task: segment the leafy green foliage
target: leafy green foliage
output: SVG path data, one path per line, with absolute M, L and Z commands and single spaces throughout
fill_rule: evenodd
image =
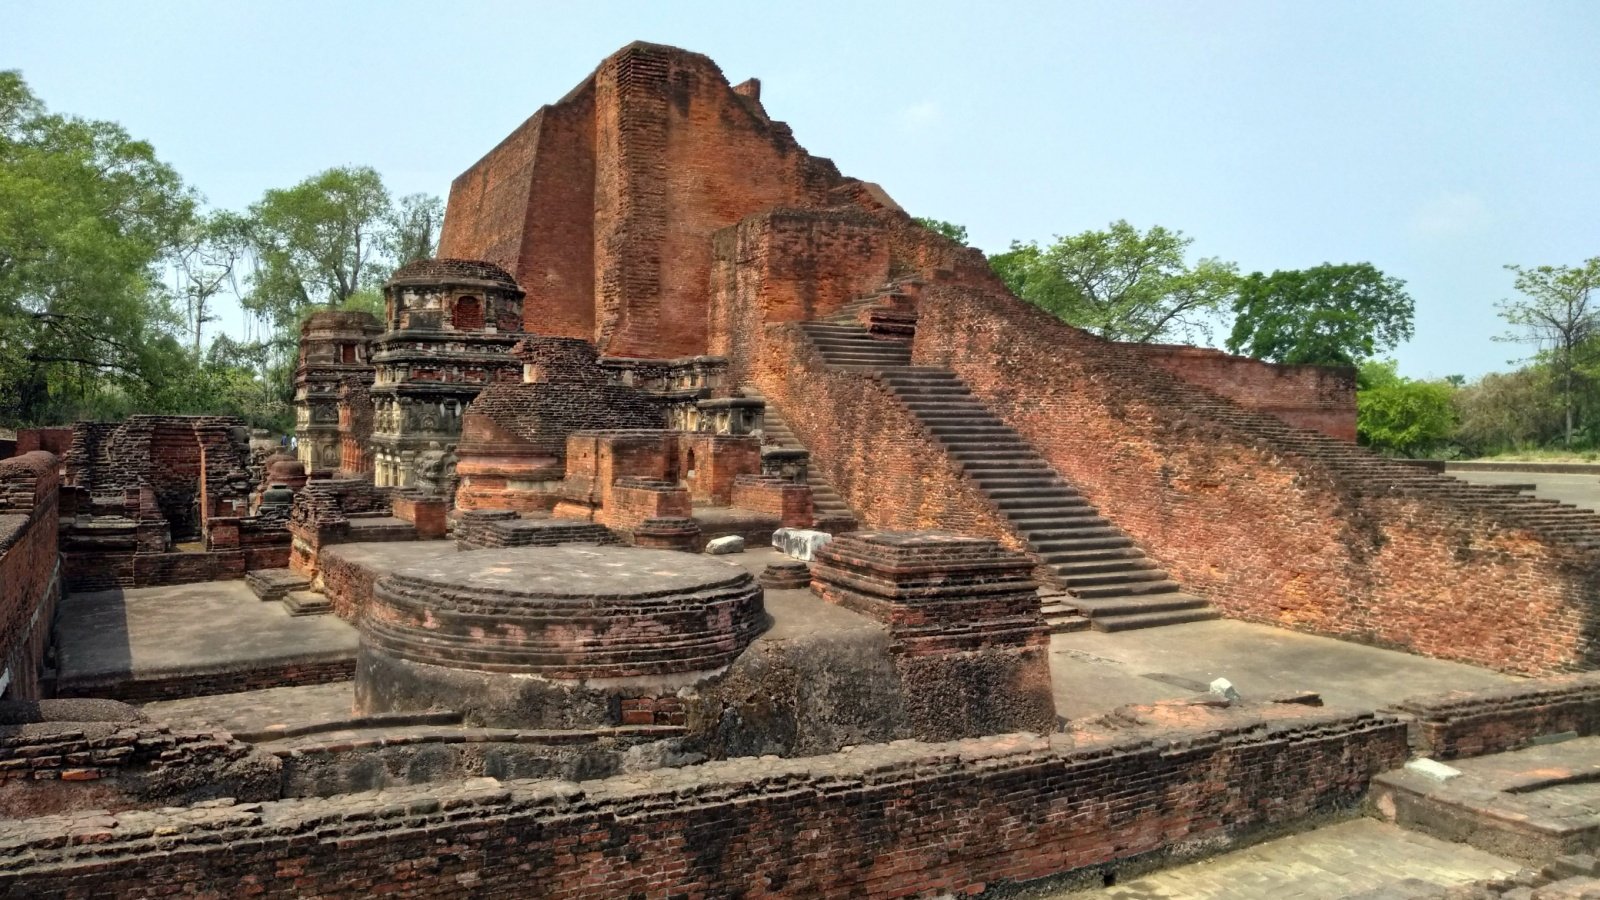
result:
M 918 224 L 962 245 L 967 245 L 969 241 L 968 232 L 966 227 L 952 222 L 924 217 L 913 217 Z
M 1388 277 L 1368 263 L 1338 265 L 1327 264 L 1304 270 L 1275 271 L 1271 275 L 1255 272 L 1241 280 L 1234 304 L 1235 324 L 1226 344 L 1229 351 L 1269 361 L 1294 364 L 1355 365 L 1412 337 L 1414 304 L 1400 279 Z
M 386 216 L 387 230 L 385 246 L 390 262 L 397 267 L 416 260 L 431 257 L 437 246 L 445 210 L 443 201 L 437 196 L 417 193 L 401 197 Z
M 1157 225 L 1143 232 L 1120 220 L 1103 229 L 1059 238 L 1052 245 L 1013 242 L 1009 251 L 990 257 L 991 267 L 1017 296 L 1056 315 L 1066 322 L 1113 340 L 1141 342 L 1175 340 L 1194 341 L 1208 339 L 1216 312 L 1225 308 L 1236 290 L 1237 274 L 1233 264 L 1214 259 L 1201 259 L 1190 265 L 1185 258 L 1193 239 Z
M 248 232 L 257 263 L 244 304 L 248 310 L 280 327 L 298 319 L 304 310 L 318 306 L 337 308 L 361 288 L 381 282 L 388 270 L 383 259 L 386 219 L 391 215 L 389 194 L 376 170 L 367 167 L 334 168 L 311 177 L 290 188 L 269 190 L 250 210 Z
M 1358 370 L 1357 428 L 1360 442 L 1380 451 L 1413 456 L 1426 453 L 1443 444 L 1452 436 L 1456 427 L 1456 409 L 1453 403 L 1454 388 L 1445 381 L 1423 381 L 1404 378 L 1398 374 L 1396 361 L 1365 361 Z
M 1538 346 L 1559 387 L 1564 421 L 1563 441 L 1570 447 L 1574 439 L 1581 393 L 1592 387 L 1591 366 L 1585 366 L 1585 356 L 1594 357 L 1593 348 L 1600 336 L 1600 256 L 1575 267 L 1557 266 L 1524 267 L 1513 265 L 1505 267 L 1515 275 L 1514 286 L 1523 297 L 1498 303 L 1501 316 L 1517 330 L 1499 339 L 1531 343 Z
M 196 199 L 172 168 L 159 160 L 150 144 L 133 139 L 117 124 L 49 113 L 16 72 L 0 72 L 0 419 L 34 423 L 60 410 L 81 408 L 102 390 L 137 399 L 152 394 L 180 349 L 169 333 L 176 320 L 157 284 L 156 264 L 193 221 Z
M 1490 373 L 1457 391 L 1454 398 L 1459 425 L 1455 438 L 1467 452 L 1476 455 L 1523 451 L 1541 446 L 1551 438 L 1562 433 L 1563 417 L 1548 367 L 1535 365 L 1506 373 Z

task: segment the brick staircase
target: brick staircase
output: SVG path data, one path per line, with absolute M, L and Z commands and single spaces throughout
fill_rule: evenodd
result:
M 858 528 L 859 518 L 844 499 L 817 469 L 808 465 L 806 472 L 806 483 L 811 486 L 816 528 L 836 534 L 850 531 Z M 768 402 L 763 414 L 763 446 L 792 452 L 806 450 L 782 416 L 777 407 Z M 746 386 L 740 390 L 743 396 L 755 399 L 766 399 L 755 387 Z
M 801 323 L 801 328 L 829 366 L 862 372 L 886 385 L 1002 514 L 1044 568 L 1069 594 L 1046 604 L 1043 611 L 1053 630 L 1066 631 L 1088 626 L 1103 631 L 1118 631 L 1218 618 L 1220 614 L 1200 598 L 1188 594 L 1140 550 L 1129 537 L 1109 522 L 1015 432 L 989 410 L 951 370 L 910 365 L 910 347 L 904 343 L 874 339 L 862 326 L 826 321 Z

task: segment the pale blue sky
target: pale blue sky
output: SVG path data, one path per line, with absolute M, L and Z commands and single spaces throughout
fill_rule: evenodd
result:
M 243 207 L 270 187 L 286 186 L 331 165 L 372 164 L 396 192 L 447 192 L 450 181 L 544 103 L 560 98 L 605 56 L 635 38 L 678 45 L 711 55 L 733 82 L 760 76 L 768 112 L 790 123 L 801 143 L 851 175 L 880 183 L 910 212 L 965 223 L 980 248 L 1100 227 L 1117 218 L 1185 230 L 1198 253 L 1236 260 L 1245 271 L 1365 260 L 1406 281 L 1418 305 L 1417 338 L 1397 353 L 1406 375 L 1482 374 L 1525 352 L 1489 339 L 1502 330 L 1492 304 L 1511 293 L 1503 264 L 1575 263 L 1600 254 L 1600 3 L 1362 2 L 808 3 L 222 2 L 6 2 L 0 3 L 0 68 L 18 68 L 53 109 L 123 122 L 219 206 Z

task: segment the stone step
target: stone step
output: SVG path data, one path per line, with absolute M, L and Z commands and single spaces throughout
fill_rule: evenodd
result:
M 331 612 L 331 604 L 325 595 L 304 590 L 290 591 L 283 599 L 284 606 L 290 615 L 295 617 L 326 614 Z
M 1117 586 L 1129 587 L 1155 581 L 1170 580 L 1167 573 L 1159 568 L 1154 567 L 1146 569 L 1135 569 L 1101 572 L 1085 572 L 1075 569 L 1068 573 L 1058 571 L 1067 590 L 1076 592 L 1081 589 Z
M 1087 524 L 1084 519 L 1089 516 L 1098 516 L 1098 511 L 1091 507 L 1066 507 L 1052 506 L 1018 507 L 1000 507 L 1022 530 L 1053 528 L 1080 528 Z M 1060 521 L 1055 525 L 1045 525 L 1040 523 Z
M 964 471 L 975 476 L 981 474 L 1016 473 L 1044 473 L 1054 476 L 1054 471 L 1042 460 L 1009 461 L 987 460 L 973 462 L 962 467 Z
M 1092 547 L 1083 549 L 1057 550 L 1039 553 L 1053 572 L 1057 566 L 1067 566 L 1087 562 L 1135 560 L 1147 559 L 1143 554 L 1130 540 L 1123 546 Z
M 1112 616 L 1087 620 L 1093 629 L 1102 632 L 1116 632 L 1221 619 L 1221 613 L 1212 608 L 1199 608 L 1159 612 L 1142 613 L 1122 616 Z
M 1082 558 L 1079 554 L 1084 551 L 1097 551 L 1113 549 L 1134 548 L 1133 540 L 1120 533 L 1102 529 L 1094 533 L 1072 538 L 1054 539 L 1047 542 L 1049 548 L 1039 550 L 1040 556 L 1048 563 L 1069 562 Z
M 1209 608 L 1209 604 L 1204 599 L 1186 594 L 1179 593 L 1150 598 L 1131 597 L 1115 598 L 1073 598 L 1062 600 L 1063 604 L 1071 607 L 1081 614 L 1091 619 L 1113 616 Z
M 1075 577 L 1100 573 L 1144 571 L 1159 571 L 1159 567 L 1145 556 L 1132 556 L 1090 559 L 1079 562 L 1063 563 L 1052 566 L 1053 570 L 1064 577 Z
M 1092 626 L 1090 620 L 1075 614 L 1060 616 L 1046 616 L 1046 623 L 1051 634 L 1070 633 L 1090 630 Z
M 1181 586 L 1169 579 L 1126 584 L 1093 586 L 1071 589 L 1074 596 L 1084 599 L 1098 599 L 1124 597 L 1139 597 L 1173 593 L 1181 591 Z
M 984 475 L 973 478 L 983 490 L 1001 489 L 1023 489 L 1064 487 L 1071 490 L 1053 471 L 1046 474 L 1040 475 L 1029 473 Z
M 984 493 L 991 499 L 996 501 L 1014 498 L 1047 497 L 1066 505 L 1088 505 L 1088 501 L 1071 488 L 1060 482 L 1034 486 L 1001 487 L 985 488 Z
M 259 599 L 269 602 L 282 601 L 289 592 L 308 589 L 310 585 L 310 579 L 287 568 L 254 570 L 246 573 L 245 578 L 246 584 Z
M 1121 534 L 1110 521 L 1094 513 L 1093 508 L 1088 508 L 1088 513 L 1076 518 L 1069 517 L 1069 511 L 1061 508 L 1053 507 L 1015 511 L 1003 508 L 1002 512 L 1011 520 L 1031 543 L 1050 544 L 1049 540 L 1034 541 L 1033 536 L 1025 531 L 1028 525 L 1046 516 L 1055 524 L 1054 530 L 1064 530 L 1075 529 L 1077 537 L 1105 534 Z M 1072 524 L 1062 528 L 1068 521 Z
M 989 460 L 1012 461 L 1031 461 L 1044 462 L 1030 448 L 1015 447 L 992 446 L 986 449 L 975 448 L 958 450 L 950 450 L 950 454 L 959 461 L 966 462 L 980 462 Z
M 1028 540 L 1030 547 L 1053 570 L 1056 565 L 1085 561 L 1084 553 L 1100 554 L 1087 558 L 1096 560 L 1145 558 L 1142 552 L 1126 536 L 1115 533 L 1108 534 L 1103 532 L 1093 536 L 1084 536 L 1077 538 L 1054 538 L 1046 540 Z M 1111 550 L 1125 550 L 1131 552 L 1114 555 L 1100 552 Z

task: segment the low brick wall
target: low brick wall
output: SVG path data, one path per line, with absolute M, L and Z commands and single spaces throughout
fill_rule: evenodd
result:
M 1273 364 L 1208 348 L 1162 344 L 1123 344 L 1128 350 L 1143 354 L 1149 362 L 1168 371 L 1187 382 L 1228 399 L 1248 409 L 1269 413 L 1289 424 L 1319 431 L 1332 437 L 1354 443 L 1357 438 L 1356 405 L 1356 373 L 1353 367 Z
M 61 574 L 58 562 L 59 480 L 56 457 L 48 452 L 35 451 L 0 461 L 0 683 L 0 694 L 13 699 L 31 699 L 41 696 L 40 676 L 54 612 L 61 593 Z
M 1372 775 L 1398 765 L 1406 754 L 1404 726 L 1394 719 L 1285 708 L 1197 714 L 1187 727 L 1153 725 L 1055 736 L 1012 735 L 940 744 L 908 742 L 863 747 L 830 756 L 783 760 L 746 758 L 593 782 L 479 780 L 325 798 L 104 816 L 46 817 L 0 824 L 0 893 L 55 899 L 101 892 L 135 899 L 181 891 L 224 896 L 362 897 L 389 892 L 417 896 L 512 894 L 528 897 L 611 898 L 686 896 L 925 897 L 963 893 L 1075 872 L 1089 873 L 1210 853 L 1358 807 Z
M 112 810 L 155 805 L 185 804 L 218 797 L 264 800 L 281 796 L 281 762 L 222 732 L 185 732 L 147 721 L 132 706 L 105 700 L 49 700 L 40 702 L 0 702 L 0 816 L 17 818 L 80 810 Z
M 1409 698 L 1391 710 L 1411 720 L 1411 742 L 1420 755 L 1441 759 L 1472 757 L 1524 747 L 1535 738 L 1571 731 L 1582 737 L 1600 734 L 1600 672 L 1581 675 L 1554 677 L 1477 691 L 1458 691 L 1434 696 Z

